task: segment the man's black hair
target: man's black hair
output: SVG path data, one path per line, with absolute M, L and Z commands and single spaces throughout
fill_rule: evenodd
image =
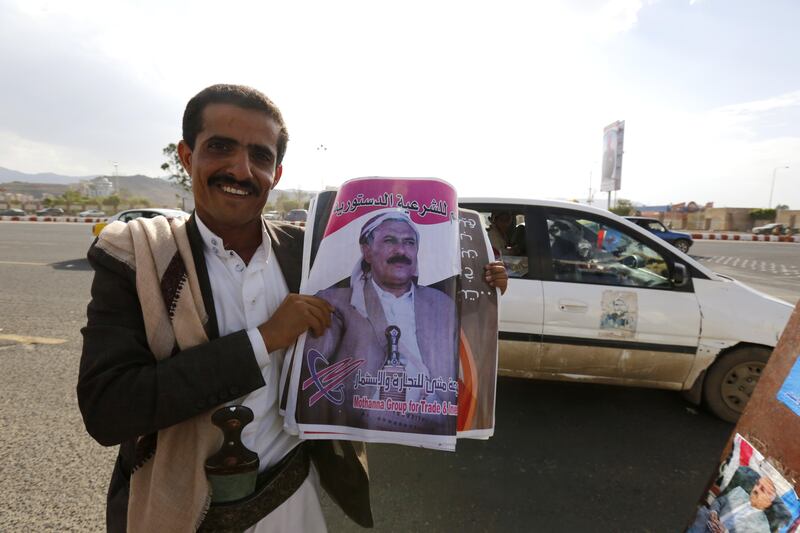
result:
M 289 139 L 288 132 L 280 110 L 271 100 L 258 90 L 242 85 L 218 84 L 203 89 L 188 102 L 183 117 L 182 128 L 183 139 L 193 151 L 197 136 L 203 128 L 203 110 L 210 104 L 231 104 L 242 108 L 260 111 L 276 122 L 280 129 L 277 143 L 276 166 L 281 164 Z

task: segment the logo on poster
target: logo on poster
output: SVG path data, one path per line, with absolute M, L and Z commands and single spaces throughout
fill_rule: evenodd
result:
M 309 398 L 309 408 L 323 397 L 336 405 L 342 405 L 344 401 L 344 380 L 357 369 L 365 363 L 364 359 L 357 360 L 352 357 L 348 357 L 332 365 L 328 365 L 328 361 L 324 355 L 315 349 L 310 349 L 307 354 L 307 361 L 310 377 L 302 385 L 303 391 L 315 384 L 317 391 Z M 323 365 L 320 370 L 317 365 L 320 361 Z

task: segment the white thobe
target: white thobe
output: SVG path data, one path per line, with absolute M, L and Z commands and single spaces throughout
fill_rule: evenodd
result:
M 234 251 L 225 249 L 221 238 L 214 234 L 194 213 L 203 243 L 204 256 L 208 271 L 220 336 L 246 330 L 266 385 L 246 395 L 240 403 L 253 410 L 254 420 L 243 429 L 242 436 L 243 445 L 259 454 L 260 472 L 278 462 L 302 441 L 283 430 L 283 419 L 279 413 L 279 382 L 285 349 L 268 352 L 257 327 L 267 321 L 289 293 L 287 285 L 271 246 L 271 240 L 264 226 L 262 242 L 247 265 Z M 317 492 L 318 482 L 312 466 L 312 473 L 292 496 L 260 522 L 246 531 L 250 533 L 267 533 L 287 531 L 302 531 L 306 532 L 327 531 Z
M 407 350 L 399 350 L 400 361 L 404 366 L 407 377 L 413 378 L 420 374 L 431 378 L 429 370 L 423 361 L 417 337 L 414 303 L 415 293 L 415 285 L 411 283 L 411 289 L 402 295 L 398 296 L 384 290 L 372 279 L 373 286 L 378 296 L 388 325 L 396 325 L 401 331 L 400 341 Z M 409 390 L 405 399 L 416 401 L 423 399 L 431 401 L 435 399 L 434 395 L 425 394 L 424 389 L 418 389 L 413 391 Z

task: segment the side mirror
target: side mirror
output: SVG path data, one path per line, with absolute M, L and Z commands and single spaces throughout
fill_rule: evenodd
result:
M 673 267 L 672 276 L 671 281 L 674 287 L 684 287 L 688 285 L 690 278 L 687 267 L 684 264 L 676 262 Z

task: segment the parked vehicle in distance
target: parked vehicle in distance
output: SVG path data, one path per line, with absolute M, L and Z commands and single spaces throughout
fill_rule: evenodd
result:
M 6 209 L 0 210 L 0 216 L 26 216 L 26 212 L 23 210 L 15 208 L 8 208 Z
M 292 222 L 306 222 L 308 214 L 307 210 L 303 209 L 295 209 L 288 212 L 284 219 L 285 221 Z
M 510 213 L 512 224 L 505 236 L 509 245 L 500 253 L 511 277 L 500 308 L 499 373 L 519 377 L 646 387 L 684 391 L 689 400 L 703 404 L 720 418 L 734 422 L 742 412 L 794 307 L 757 291 L 729 277 L 718 274 L 635 223 L 604 210 L 571 203 L 522 199 L 460 198 L 459 206 L 480 212 L 487 227 L 490 214 Z
M 141 217 L 152 218 L 159 216 L 164 216 L 168 218 L 189 217 L 190 214 L 178 209 L 156 208 L 135 208 L 122 211 L 114 215 L 103 222 L 99 222 L 93 225 L 92 230 L 92 236 L 97 237 L 105 226 L 117 220 L 125 222 Z
M 630 216 L 625 218 L 656 235 L 687 254 L 693 243 L 692 236 L 686 233 L 673 231 L 665 227 L 662 222 L 655 218 Z
M 752 234 L 775 235 L 780 235 L 786 233 L 789 227 L 781 223 L 770 223 L 765 225 L 752 228 Z
M 268 211 L 263 215 L 266 220 L 280 220 L 281 216 L 279 212 L 277 211 Z
M 91 210 L 86 210 L 78 213 L 78 216 L 82 218 L 91 217 L 101 217 L 106 215 L 104 211 L 95 209 L 89 209 Z
M 57 207 L 49 207 L 36 211 L 36 215 L 41 216 L 64 216 L 65 212 L 64 209 Z

